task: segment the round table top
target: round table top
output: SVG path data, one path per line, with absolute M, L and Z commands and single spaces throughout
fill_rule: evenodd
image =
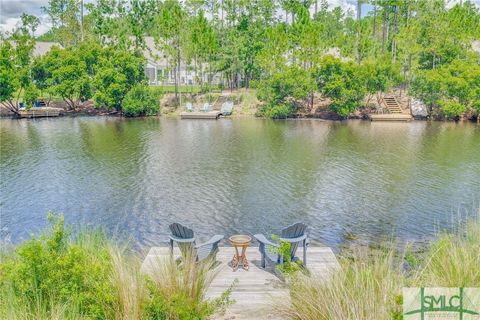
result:
M 249 245 L 252 239 L 250 236 L 246 235 L 234 235 L 229 238 L 230 242 L 234 245 Z

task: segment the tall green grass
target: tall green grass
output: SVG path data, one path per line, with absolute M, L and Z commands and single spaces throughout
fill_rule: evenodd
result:
M 480 287 L 480 209 L 478 220 L 471 221 L 454 233 L 442 233 L 421 251 L 414 254 L 410 249 L 400 251 L 391 243 L 387 244 L 381 249 L 355 249 L 349 255 L 339 258 L 341 269 L 334 271 L 327 278 L 318 278 L 304 274 L 295 274 L 289 281 L 291 304 L 278 306 L 285 314 L 296 319 L 330 319 L 353 319 L 357 320 L 368 319 L 402 319 L 402 287 Z
M 64 226 L 63 218 L 50 216 L 51 226 L 41 234 L 15 247 L 3 250 L 0 263 L 0 319 L 156 319 L 205 319 L 221 308 L 229 296 L 212 301 L 205 299 L 205 291 L 216 273 L 213 262 L 198 263 L 192 258 L 183 259 L 181 265 L 172 259 L 159 260 L 154 271 L 148 274 L 140 272 L 141 258 L 127 247 L 114 244 L 102 231 L 84 231 L 74 236 Z

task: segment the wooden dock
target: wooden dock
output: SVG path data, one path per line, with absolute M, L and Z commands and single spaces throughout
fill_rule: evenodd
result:
M 258 247 L 251 247 L 247 249 L 247 257 L 250 263 L 250 268 L 247 272 L 241 268 L 234 272 L 229 265 L 234 253 L 234 247 L 220 247 L 217 257 L 219 272 L 207 291 L 207 298 L 217 298 L 238 278 L 238 283 L 234 286 L 231 297 L 236 302 L 228 307 L 225 314 L 215 316 L 214 319 L 283 319 L 275 310 L 275 301 L 281 299 L 282 304 L 289 303 L 289 293 L 284 284 L 274 273 L 273 266 L 267 264 L 267 269 L 260 268 L 260 255 Z M 307 267 L 313 275 L 321 277 L 328 277 L 330 270 L 337 270 L 340 266 L 332 250 L 327 247 L 312 246 L 308 248 Z M 169 247 L 152 247 L 142 265 L 142 271 L 146 273 L 155 268 L 155 264 L 160 258 L 169 256 Z M 178 248 L 175 248 L 174 255 L 179 256 Z M 298 256 L 302 257 L 302 250 L 299 249 Z
M 28 110 L 24 109 L 20 109 L 19 112 L 19 116 L 22 118 L 28 118 L 47 117 L 58 117 L 61 113 L 62 109 L 58 108 L 44 107 L 35 107 Z
M 401 121 L 405 122 L 410 121 L 412 120 L 412 116 L 410 114 L 402 113 L 387 113 L 383 114 L 371 114 L 370 116 L 370 120 L 373 121 Z
M 180 114 L 180 118 L 183 119 L 217 119 L 223 114 L 219 111 L 206 111 L 208 112 L 195 111 L 187 112 L 189 111 L 185 112 L 181 112 Z

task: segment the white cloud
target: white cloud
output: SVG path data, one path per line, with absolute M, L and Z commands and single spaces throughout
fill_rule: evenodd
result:
M 5 33 L 13 31 L 16 27 L 19 22 L 20 22 L 20 18 L 8 18 L 4 21 L 5 22 L 0 24 L 0 31 L 1 33 Z
M 36 16 L 40 18 L 40 24 L 35 33 L 36 35 L 40 35 L 49 30 L 50 26 L 47 15 L 42 10 L 42 6 L 48 6 L 48 0 L 0 0 L 0 32 L 12 32 L 15 28 L 19 26 L 21 14 L 24 13 Z
M 345 0 L 327 0 L 327 2 L 331 8 L 340 7 L 345 11 L 349 11 L 350 10 L 354 12 L 352 13 L 356 13 L 356 6 L 357 5 L 353 4 L 352 0 L 349 1 Z
M 9 33 L 13 32 L 16 28 L 20 26 L 21 22 L 21 21 L 20 17 L 14 17 L 16 18 L 11 17 L 13 18 L 8 18 L 2 23 L 0 23 L 0 32 L 3 33 Z M 51 24 L 47 15 L 44 14 L 40 16 L 39 15 L 40 23 L 35 32 L 35 36 L 37 36 L 41 35 L 45 33 L 51 28 Z

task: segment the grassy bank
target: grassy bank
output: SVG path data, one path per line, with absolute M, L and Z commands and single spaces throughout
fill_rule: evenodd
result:
M 380 249 L 356 249 L 349 252 L 340 257 L 341 269 L 333 274 L 331 280 L 315 279 L 303 274 L 296 274 L 290 284 L 292 306 L 282 307 L 285 313 L 296 319 L 377 319 L 402 319 L 402 287 L 480 287 L 480 209 L 479 216 L 475 221 L 471 221 L 454 233 L 442 233 L 421 252 L 414 253 L 408 248 L 400 252 L 394 244 L 386 244 Z
M 181 112 L 186 111 L 186 103 L 188 102 L 192 103 L 195 109 L 199 109 L 206 102 L 213 104 L 213 108 L 220 109 L 221 107 L 221 101 L 229 100 L 234 102 L 233 112 L 231 116 L 232 117 L 255 116 L 258 111 L 259 102 L 256 96 L 256 91 L 253 89 L 240 89 L 232 91 L 229 90 L 219 91 L 202 94 L 201 93 L 193 94 L 187 92 L 180 94 L 180 105 L 176 105 L 175 96 L 173 93 L 166 93 L 162 95 L 161 104 L 163 113 L 176 116 Z M 223 100 L 217 101 L 221 96 Z
M 108 240 L 106 235 L 99 231 L 81 232 L 73 237 L 64 226 L 62 217 L 55 218 L 50 215 L 51 226 L 41 234 L 15 247 L 2 249 L 0 266 L 0 319 L 173 319 L 205 319 L 218 310 L 228 301 L 228 295 L 213 301 L 205 300 L 205 291 L 216 272 L 211 261 L 197 264 L 194 259 L 188 258 L 179 264 L 171 259 L 158 261 L 158 268 L 147 276 L 140 272 L 141 259 L 137 254 Z

